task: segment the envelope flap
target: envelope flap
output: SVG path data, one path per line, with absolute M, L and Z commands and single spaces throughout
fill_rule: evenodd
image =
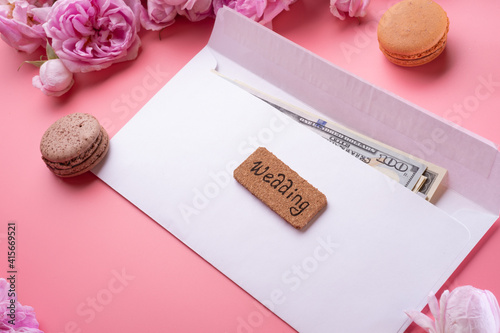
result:
M 215 28 L 208 45 L 217 54 L 218 68 L 224 74 L 232 78 L 243 80 L 239 77 L 242 72 L 247 83 L 317 113 L 322 114 L 344 125 L 408 153 L 446 168 L 449 176 L 448 187 L 497 215 L 500 211 L 500 154 L 496 145 L 389 92 L 374 86 L 360 78 L 341 69 L 266 28 L 250 20 L 242 19 L 241 15 L 226 8 L 219 11 Z M 252 75 L 261 79 L 252 80 Z

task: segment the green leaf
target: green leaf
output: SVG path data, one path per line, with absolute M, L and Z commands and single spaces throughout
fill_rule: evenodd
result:
M 48 59 L 50 60 L 54 59 L 58 59 L 58 57 L 55 52 L 53 48 L 51 46 L 47 40 L 46 49 L 46 51 Z
M 46 61 L 47 60 L 41 60 L 37 61 L 25 61 L 25 63 L 28 63 L 37 67 L 41 67 Z

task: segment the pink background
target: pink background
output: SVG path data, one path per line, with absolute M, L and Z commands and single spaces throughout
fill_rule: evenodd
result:
M 292 328 L 260 305 L 254 299 L 91 173 L 72 179 L 62 180 L 52 175 L 43 164 L 39 151 L 39 141 L 46 128 L 57 119 L 72 112 L 91 112 L 99 119 L 112 136 L 181 68 L 207 43 L 213 24 L 211 18 L 195 24 L 181 18 L 161 33 L 141 31 L 142 50 L 137 60 L 115 65 L 104 71 L 78 75 L 72 91 L 62 98 L 47 97 L 31 86 L 31 78 L 38 72 L 35 67 L 24 65 L 18 70 L 24 60 L 37 60 L 41 52 L 27 57 L 0 42 L 1 101 L 0 142 L 2 158 L 0 180 L 0 276 L 7 275 L 7 223 L 14 220 L 17 225 L 17 289 L 20 302 L 35 308 L 41 329 L 46 332 L 294 332 Z M 500 1 L 484 0 L 474 5 L 450 0 L 438 1 L 448 13 L 451 22 L 447 50 L 433 63 L 417 68 L 401 68 L 389 63 L 378 49 L 376 26 L 381 15 L 394 1 L 372 0 L 366 17 L 359 22 L 355 19 L 340 21 L 330 14 L 328 0 L 299 0 L 273 21 L 275 31 L 337 65 L 438 115 L 445 117 L 494 142 L 500 143 L 500 68 L 498 64 L 500 23 Z M 443 287 L 449 289 L 469 284 L 500 296 L 500 269 L 498 263 L 500 240 L 497 222 Z M 412 325 L 407 332 L 424 332 Z M 494 82 L 487 87 L 482 81 Z M 456 112 L 461 105 L 463 113 Z

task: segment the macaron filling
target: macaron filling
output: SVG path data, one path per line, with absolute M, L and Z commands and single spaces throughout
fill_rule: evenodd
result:
M 95 154 L 88 159 L 84 162 L 78 165 L 71 169 L 61 170 L 52 170 L 56 175 L 62 177 L 70 177 L 79 175 L 86 172 L 90 170 L 102 160 L 106 154 L 109 148 L 108 140 L 102 144 Z

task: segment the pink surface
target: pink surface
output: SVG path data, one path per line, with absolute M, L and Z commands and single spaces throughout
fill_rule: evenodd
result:
M 61 99 L 47 97 L 30 85 L 37 69 L 27 64 L 17 70 L 24 60 L 36 60 L 40 55 L 25 56 L 0 43 L 1 98 L 0 144 L 2 156 L 0 179 L 0 276 L 7 276 L 7 225 L 11 220 L 17 223 L 17 289 L 20 302 L 35 307 L 41 330 L 48 332 L 293 332 L 292 328 L 264 308 L 245 292 L 92 174 L 65 180 L 53 176 L 44 165 L 39 154 L 39 141 L 46 128 L 59 117 L 74 112 L 91 112 L 100 120 L 112 136 L 184 65 L 207 43 L 214 20 L 193 23 L 180 19 L 160 34 L 153 32 L 141 32 L 143 48 L 137 61 L 115 65 L 104 71 L 78 75 L 72 91 Z M 500 30 L 500 3 L 495 0 L 486 0 L 472 6 L 449 0 L 438 1 L 448 13 L 451 24 L 446 52 L 431 64 L 417 68 L 399 68 L 385 60 L 376 42 L 376 24 L 383 11 L 395 1 L 372 1 L 365 19 L 340 21 L 329 14 L 328 1 L 299 0 L 286 12 L 281 14 L 272 22 L 275 31 L 337 65 L 434 113 L 455 122 L 491 141 L 499 143 L 500 69 L 497 60 L 500 49 L 496 36 Z M 497 222 L 444 286 L 448 289 L 467 284 L 492 291 L 498 298 L 500 294 L 500 270 L 497 257 L 500 252 L 500 235 Z M 413 325 L 406 332 L 424 332 Z

